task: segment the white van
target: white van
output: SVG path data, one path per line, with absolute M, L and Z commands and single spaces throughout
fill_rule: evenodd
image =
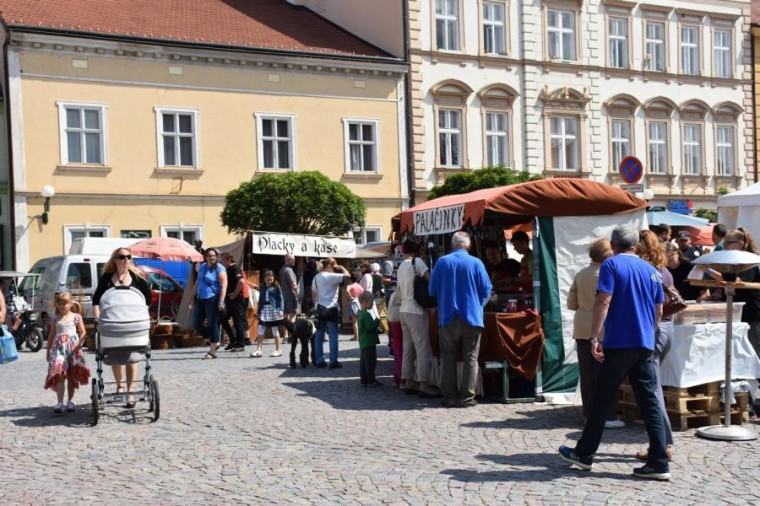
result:
M 75 238 L 71 244 L 69 255 L 111 255 L 114 250 L 118 248 L 128 248 L 140 240 L 133 238 L 111 238 L 91 237 Z
M 64 255 L 45 258 L 36 262 L 29 272 L 40 276 L 25 278 L 20 287 L 25 293 L 30 292 L 31 284 L 35 286 L 35 299 L 33 303 L 33 309 L 40 312 L 45 319 L 52 308 L 52 301 L 56 292 L 69 291 L 82 305 L 82 311 L 86 321 L 92 319 L 92 297 L 96 288 L 101 274 L 110 257 L 110 253 L 106 255 Z

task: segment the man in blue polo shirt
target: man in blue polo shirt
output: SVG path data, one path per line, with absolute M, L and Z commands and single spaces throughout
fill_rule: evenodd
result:
M 623 379 L 628 376 L 649 437 L 649 452 L 646 465 L 633 471 L 635 477 L 663 480 L 670 480 L 669 463 L 666 451 L 666 436 L 664 423 L 669 423 L 659 407 L 655 391 L 657 384 L 654 358 L 655 330 L 662 314 L 663 295 L 661 275 L 649 263 L 636 256 L 635 249 L 639 239 L 639 233 L 633 226 L 617 226 L 610 239 L 616 255 L 604 261 L 600 270 L 592 321 L 591 354 L 600 363 L 591 412 L 575 450 L 562 445 L 558 451 L 563 459 L 585 470 L 592 470 L 593 458 L 600 444 L 608 407 L 614 398 Z
M 439 342 L 442 356 L 441 369 L 441 380 L 442 404 L 447 407 L 469 407 L 477 405 L 475 398 L 475 389 L 477 374 L 477 362 L 481 333 L 483 329 L 483 308 L 490 298 L 492 286 L 484 265 L 478 258 L 469 255 L 470 237 L 466 232 L 455 232 L 451 242 L 452 252 L 442 257 L 436 262 L 429 280 L 429 294 L 437 297 L 438 305 Z M 463 389 L 460 393 L 457 377 L 457 363 L 460 353 L 463 357 L 462 381 Z

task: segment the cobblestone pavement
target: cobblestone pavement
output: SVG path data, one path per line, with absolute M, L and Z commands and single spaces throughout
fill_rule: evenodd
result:
M 569 504 L 754 504 L 760 481 L 760 442 L 730 443 L 701 440 L 692 431 L 677 433 L 671 483 L 633 479 L 631 472 L 638 463 L 630 455 L 643 448 L 646 437 L 640 424 L 606 433 L 592 473 L 571 469 L 558 458 L 557 446 L 578 439 L 582 420 L 576 407 L 539 404 L 482 404 L 470 409 L 443 409 L 436 401 L 407 396 L 391 387 L 392 362 L 385 347 L 380 347 L 378 371 L 385 387 L 368 391 L 358 385 L 358 348 L 341 336 L 342 369 L 289 369 L 286 357 L 265 358 L 221 352 L 216 360 L 200 360 L 203 348 L 155 351 L 153 365 L 161 390 L 161 419 L 153 424 L 141 408 L 133 420 L 124 409 L 109 408 L 98 426 L 90 427 L 89 388 L 78 392 L 79 411 L 56 418 L 51 410 L 55 395 L 41 388 L 46 370 L 44 353 L 22 353 L 19 361 L 0 366 L 0 504 L 197 504 Z M 94 358 L 88 356 L 94 374 Z

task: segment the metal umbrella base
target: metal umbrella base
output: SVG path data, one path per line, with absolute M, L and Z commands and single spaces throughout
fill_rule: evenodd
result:
M 732 340 L 733 300 L 735 293 L 735 284 L 732 283 L 725 287 L 725 292 L 727 301 L 726 318 L 725 375 L 723 395 L 724 407 L 724 424 L 720 425 L 708 426 L 698 429 L 697 435 L 709 439 L 727 441 L 741 441 L 756 440 L 758 436 L 754 429 L 737 425 L 731 425 L 731 403 L 732 355 Z
M 724 426 L 726 425 L 716 425 L 703 427 L 697 430 L 697 435 L 706 439 L 728 441 L 748 441 L 758 439 L 758 434 L 754 429 L 747 427 L 736 425 Z

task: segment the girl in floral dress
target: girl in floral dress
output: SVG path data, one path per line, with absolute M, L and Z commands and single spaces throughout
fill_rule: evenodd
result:
M 63 403 L 65 386 L 68 382 L 68 403 L 65 409 L 70 412 L 76 410 L 76 405 L 73 400 L 75 391 L 80 385 L 89 383 L 90 371 L 81 350 L 84 343 L 86 331 L 81 315 L 73 311 L 80 306 L 74 301 L 70 292 L 63 292 L 55 295 L 54 301 L 55 317 L 49 333 L 47 349 L 47 356 L 49 367 L 45 385 L 45 389 L 55 389 L 57 394 L 57 403 L 54 408 L 54 414 L 62 414 L 64 408 Z
M 259 324 L 258 330 L 257 349 L 249 356 L 254 357 L 262 357 L 262 352 L 263 342 L 267 328 L 271 329 L 272 334 L 275 340 L 276 350 L 270 354 L 270 357 L 278 357 L 282 355 L 281 346 L 281 342 L 278 327 L 284 324 L 284 303 L 282 293 L 280 287 L 271 270 L 264 270 L 262 274 L 263 283 L 261 284 L 260 291 L 258 308 Z

